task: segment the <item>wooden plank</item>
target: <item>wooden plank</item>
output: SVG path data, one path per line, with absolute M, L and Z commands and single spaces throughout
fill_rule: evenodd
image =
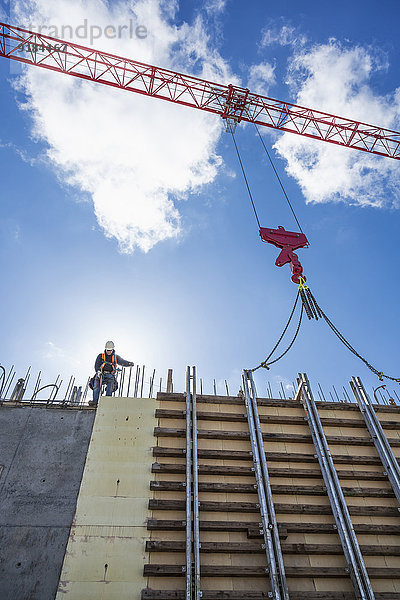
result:
M 203 449 L 198 449 L 198 458 L 213 459 L 248 460 L 252 462 L 252 456 L 250 451 L 221 450 Z M 308 462 L 317 464 L 317 460 L 315 456 L 311 454 L 290 453 L 280 452 L 266 452 L 268 462 L 272 461 L 287 462 L 285 461 L 296 462 Z M 335 453 L 334 460 L 336 464 L 382 465 L 378 456 L 353 456 L 345 454 L 341 455 Z M 174 448 L 155 446 L 153 449 L 153 456 L 157 457 L 161 456 L 178 457 L 185 457 L 184 448 Z
M 254 566 L 205 565 L 201 565 L 201 577 L 266 577 L 266 567 Z M 286 566 L 285 571 L 287 577 L 304 578 L 349 578 L 348 568 L 343 567 L 332 567 L 298 566 L 294 567 Z M 175 577 L 184 576 L 184 565 L 156 564 L 146 564 L 144 567 L 144 576 L 171 576 Z M 400 568 L 392 568 L 371 567 L 367 568 L 370 579 L 400 579 Z
M 205 531 L 225 531 L 238 532 L 247 531 L 249 527 L 254 527 L 254 521 L 210 521 L 200 520 L 200 530 Z M 147 529 L 152 530 L 163 530 L 167 531 L 172 530 L 184 530 L 186 526 L 186 522 L 183 520 L 170 520 L 148 519 L 147 524 Z
M 224 450 L 202 449 L 198 449 L 198 458 L 221 459 L 247 460 L 252 461 L 252 455 L 250 451 Z M 153 449 L 153 456 L 185 457 L 185 452 L 184 448 L 174 448 L 155 446 Z M 312 462 L 316 462 L 315 458 Z
M 266 600 L 270 598 L 267 591 L 255 591 L 246 589 L 245 591 L 231 590 L 202 590 L 202 600 Z M 355 600 L 354 592 L 326 591 L 290 591 L 290 600 Z M 155 590 L 147 588 L 142 591 L 141 600 L 185 600 L 185 590 Z M 400 592 L 374 592 L 375 600 L 400 600 Z
M 201 510 L 209 512 L 247 512 L 252 513 L 259 512 L 259 508 L 257 503 L 245 502 L 220 502 L 200 501 Z M 284 514 L 331 514 L 330 506 L 297 504 L 275 503 L 276 512 Z M 352 515 L 367 515 L 372 516 L 376 515 L 385 516 L 398 516 L 399 514 L 396 507 L 374 506 L 353 506 L 349 505 L 349 510 Z M 185 502 L 180 500 L 149 499 L 149 510 L 162 510 L 185 511 Z
M 256 484 L 248 484 L 217 482 L 199 482 L 199 491 L 213 493 L 257 493 Z M 327 495 L 326 488 L 322 485 L 289 485 L 271 484 L 271 489 L 273 493 L 295 495 L 299 494 L 306 495 Z M 390 488 L 346 487 L 342 486 L 344 495 L 350 497 L 394 497 L 394 491 Z M 185 487 L 185 482 L 177 481 L 150 481 L 150 489 L 154 491 L 184 491 Z
M 249 440 L 249 433 L 245 431 L 204 430 L 199 429 L 198 433 L 198 437 L 202 439 L 242 440 Z M 292 443 L 297 442 L 312 443 L 311 434 L 268 433 L 263 433 L 263 440 L 268 441 L 285 442 Z M 369 437 L 360 437 L 352 436 L 350 437 L 329 435 L 327 438 L 329 444 L 336 444 L 356 446 L 369 446 L 373 444 Z M 185 429 L 176 428 L 154 427 L 154 436 L 159 437 L 168 437 L 183 438 L 187 435 Z M 392 447 L 400 447 L 400 438 L 387 438 Z
M 242 521 L 212 521 L 200 520 L 200 529 L 207 531 L 248 531 L 248 537 L 259 537 L 259 529 L 253 521 L 248 522 Z M 279 531 L 286 533 L 329 533 L 336 534 L 337 530 L 334 523 L 304 523 L 278 522 Z M 400 525 L 362 524 L 354 524 L 354 528 L 357 533 L 366 534 L 400 535 Z M 172 529 L 181 530 L 185 528 L 184 521 L 174 520 L 167 520 L 149 519 L 147 525 L 148 529 L 170 530 Z
M 266 553 L 261 542 L 238 542 L 234 543 L 230 542 L 201 542 L 201 546 L 200 549 L 201 553 L 226 553 L 233 554 Z M 151 540 L 146 542 L 146 552 L 185 552 L 185 541 L 161 541 Z
M 262 542 L 201 542 L 200 553 L 254 554 L 253 553 L 265 554 L 265 550 Z M 322 555 L 343 555 L 343 549 L 340 544 L 321 544 L 289 543 L 283 542 L 281 545 L 283 554 Z M 146 552 L 185 552 L 185 541 L 157 540 L 148 540 L 146 543 Z M 391 545 L 362 545 L 361 543 L 360 548 L 363 555 L 374 556 L 400 556 L 400 546 Z
M 197 395 L 197 403 L 244 405 L 244 399 L 233 396 L 203 395 Z M 359 411 L 358 405 L 355 402 L 349 403 L 316 401 L 317 407 L 322 410 L 332 410 L 355 411 Z M 292 399 L 285 400 L 265 398 L 257 398 L 257 402 L 259 406 L 281 407 L 297 408 L 302 405 Z M 157 399 L 163 401 L 178 401 L 185 402 L 185 395 L 176 393 L 168 394 L 164 392 L 158 392 Z M 378 412 L 400 414 L 400 406 L 393 406 L 373 404 L 375 411 Z
M 312 514 L 316 515 L 333 514 L 330 505 L 299 504 L 274 502 L 274 504 L 276 513 L 281 514 Z M 396 507 L 378 506 L 357 506 L 350 505 L 348 508 L 351 515 L 370 516 L 383 516 L 398 517 L 399 513 Z
M 278 527 L 282 526 L 286 529 L 288 533 L 325 533 L 323 534 L 333 533 L 337 534 L 337 529 L 334 524 L 320 523 L 278 523 Z M 359 534 L 396 535 L 400 534 L 400 525 L 361 524 L 353 524 L 354 530 Z M 248 538 L 258 537 L 259 530 L 254 526 L 248 530 Z
M 251 512 L 249 513 L 259 512 L 259 508 L 256 503 L 246 502 L 217 502 L 201 501 L 200 506 L 201 510 L 209 512 Z M 150 499 L 148 504 L 149 510 L 165 510 L 180 511 L 184 512 L 186 506 L 184 501 L 178 500 L 172 500 Z
M 251 467 L 225 466 L 205 465 L 199 464 L 199 474 L 222 475 L 254 476 L 254 472 Z M 274 477 L 301 478 L 313 478 L 322 479 L 322 472 L 318 469 L 301 469 L 279 468 L 269 467 L 269 476 Z M 389 481 L 384 472 L 358 471 L 352 470 L 336 470 L 340 479 L 348 479 L 369 480 L 378 481 L 376 480 Z M 152 468 L 152 473 L 165 473 L 180 474 L 185 473 L 186 464 L 153 463 Z
M 202 420 L 222 422 L 247 422 L 247 414 L 232 413 L 212 412 L 198 411 L 197 416 L 198 420 Z M 300 425 L 308 426 L 303 417 L 295 415 L 260 415 L 260 423 Z M 355 427 L 366 428 L 365 422 L 362 418 L 358 419 L 352 419 L 325 417 L 321 417 L 322 424 L 326 426 Z M 156 419 L 157 418 L 185 419 L 185 412 L 182 410 L 157 409 L 155 415 Z M 382 427 L 391 430 L 399 430 L 400 426 L 400 421 L 380 420 Z

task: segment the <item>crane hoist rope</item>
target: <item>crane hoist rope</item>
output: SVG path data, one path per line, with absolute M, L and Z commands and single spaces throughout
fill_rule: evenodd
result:
M 240 165 L 243 176 L 247 189 L 250 200 L 255 216 L 259 229 L 261 229 L 261 227 L 258 215 L 253 198 L 244 167 L 238 147 L 236 141 L 234 131 L 232 130 L 231 132 L 232 138 L 236 151 Z
M 303 230 L 294 210 L 282 181 L 277 170 L 270 154 L 260 132 L 259 128 L 255 122 L 254 125 L 262 145 L 267 156 L 278 181 L 294 218 L 301 232 L 304 236 Z
M 302 274 L 302 268 L 297 256 L 293 251 L 299 248 L 308 246 L 308 241 L 303 231 L 271 157 L 256 124 L 256 129 L 269 160 L 301 233 L 289 232 L 279 225 L 277 231 L 261 227 L 251 190 L 235 137 L 234 128 L 230 130 L 250 199 L 260 232 L 261 239 L 281 248 L 281 252 L 275 264 L 281 266 L 290 262 L 292 273 L 292 281 L 299 284 L 298 292 L 292 309 L 287 322 L 278 340 L 266 359 L 249 371 L 255 371 L 261 368 L 269 369 L 271 365 L 277 362 L 287 354 L 293 345 L 299 333 L 302 321 L 303 311 L 305 311 L 309 320 L 324 319 L 331 330 L 350 352 L 362 361 L 382 382 L 384 378 L 400 383 L 400 379 L 385 374 L 374 367 L 356 350 L 332 322 L 319 305 L 306 282 L 306 278 Z M 270 360 L 280 344 L 293 318 L 299 298 L 301 299 L 301 308 L 298 323 L 293 338 L 284 352 L 274 359 Z
M 292 274 L 291 280 L 295 283 L 300 283 L 300 277 L 305 278 L 303 274 L 303 268 L 297 256 L 294 251 L 309 246 L 309 243 L 301 227 L 291 203 L 270 155 L 256 125 L 257 131 L 267 155 L 294 217 L 302 233 L 287 231 L 281 225 L 276 229 L 261 227 L 260 222 L 251 190 L 244 166 L 236 140 L 233 126 L 227 129 L 231 134 L 238 158 L 252 207 L 256 218 L 259 229 L 259 234 L 262 241 L 269 243 L 281 249 L 281 251 L 276 260 L 275 265 L 280 267 L 289 263 Z

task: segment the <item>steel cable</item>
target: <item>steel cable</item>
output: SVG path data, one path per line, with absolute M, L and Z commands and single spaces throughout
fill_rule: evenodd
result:
M 395 378 L 385 374 L 374 367 L 361 355 L 357 351 L 344 336 L 336 327 L 323 311 L 317 302 L 310 289 L 307 290 L 307 291 L 317 310 L 322 316 L 329 327 L 338 338 L 345 346 L 350 352 L 358 358 L 359 358 L 381 381 L 383 377 L 393 381 L 400 382 L 400 378 Z
M 291 312 L 287 322 L 283 331 L 281 335 L 272 350 L 267 357 L 262 363 L 255 368 L 250 370 L 253 372 L 261 368 L 269 368 L 269 365 L 273 364 L 279 361 L 282 357 L 286 355 L 293 345 L 296 339 L 299 332 L 302 320 L 304 306 L 302 304 L 298 324 L 293 338 L 289 345 L 283 353 L 278 357 L 272 361 L 268 362 L 271 357 L 274 353 L 278 347 L 284 336 L 292 320 L 298 301 L 300 293 L 298 292 Z
M 282 190 L 290 209 L 295 220 L 301 232 L 304 236 L 304 233 L 293 207 L 290 201 L 287 193 L 281 180 L 270 154 L 262 137 L 258 127 L 256 123 L 253 123 L 260 139 L 266 154 L 273 169 Z
M 236 143 L 235 136 L 233 131 L 231 131 L 231 133 L 234 144 L 237 154 L 241 168 L 248 192 L 255 216 L 258 224 L 258 227 L 261 228 L 260 222 L 259 219 L 250 188 L 245 171 L 238 147 Z

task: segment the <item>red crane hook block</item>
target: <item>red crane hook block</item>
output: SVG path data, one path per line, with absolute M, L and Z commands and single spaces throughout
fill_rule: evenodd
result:
M 260 236 L 263 241 L 282 249 L 275 263 L 275 265 L 280 267 L 290 262 L 290 267 L 292 274 L 291 280 L 295 283 L 300 283 L 300 277 L 306 279 L 303 275 L 303 268 L 297 256 L 293 251 L 304 247 L 308 247 L 309 243 L 306 237 L 303 233 L 298 233 L 285 230 L 283 226 L 279 226 L 278 229 L 260 228 Z

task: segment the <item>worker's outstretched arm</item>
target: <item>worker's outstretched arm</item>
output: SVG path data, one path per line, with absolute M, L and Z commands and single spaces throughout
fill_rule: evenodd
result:
M 134 364 L 134 363 L 130 361 L 128 361 L 124 359 L 118 355 L 116 356 L 117 362 L 117 364 L 121 366 L 127 367 L 135 365 Z

